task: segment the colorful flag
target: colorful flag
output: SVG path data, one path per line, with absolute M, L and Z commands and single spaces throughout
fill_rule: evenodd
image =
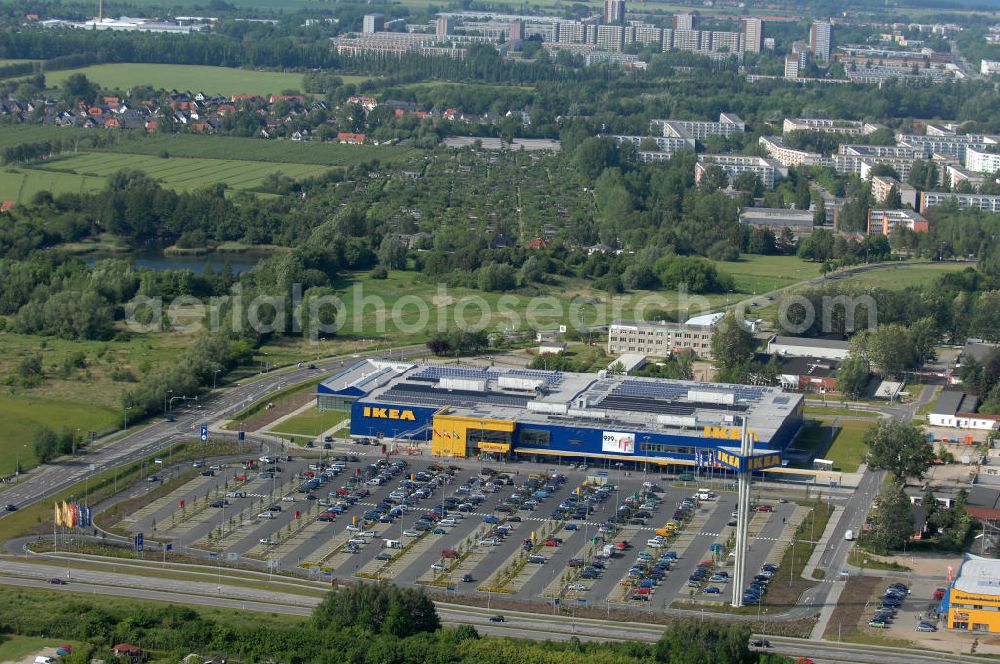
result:
M 62 515 L 62 525 L 67 527 L 71 527 L 71 514 L 70 509 L 65 500 L 64 500 L 61 507 Z
M 58 527 L 62 526 L 63 524 L 61 511 L 57 502 L 54 502 L 54 517 L 55 525 Z

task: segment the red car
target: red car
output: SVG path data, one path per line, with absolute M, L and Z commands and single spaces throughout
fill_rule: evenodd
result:
M 626 541 L 621 541 L 614 544 L 617 550 L 623 551 L 631 548 L 631 545 Z
M 548 547 L 556 547 L 560 544 L 554 539 L 546 539 L 543 544 Z
M 303 477 L 311 478 L 315 476 L 315 475 L 314 471 L 307 470 L 302 473 Z
M 774 511 L 772 506 L 768 505 L 759 505 L 754 507 L 754 511 L 761 512 L 769 512 L 769 513 Z
M 937 588 L 934 592 L 932 596 L 934 600 L 943 600 L 946 590 L 945 588 Z
M 336 490 L 336 494 L 339 496 L 346 496 L 350 494 L 350 491 L 344 488 L 341 488 Z
M 633 590 L 633 594 L 640 595 L 649 595 L 653 592 L 651 588 L 638 588 Z
M 698 566 L 700 568 L 709 568 L 714 566 L 714 561 L 710 560 L 704 560 L 700 562 L 699 561 Z

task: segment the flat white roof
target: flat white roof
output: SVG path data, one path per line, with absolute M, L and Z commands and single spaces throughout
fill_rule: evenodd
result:
M 969 554 L 969 558 L 965 560 L 959 569 L 958 576 L 954 584 L 955 589 L 964 592 L 986 595 L 993 595 L 1000 596 L 1000 560 L 975 557 Z

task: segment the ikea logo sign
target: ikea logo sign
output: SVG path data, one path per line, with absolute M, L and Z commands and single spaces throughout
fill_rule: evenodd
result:
M 740 455 L 727 452 L 719 449 L 716 454 L 716 460 L 719 464 L 732 469 L 740 471 L 749 470 L 753 471 L 776 467 L 781 465 L 781 457 L 779 453 L 755 455 L 750 457 L 744 457 Z
M 371 407 L 365 406 L 363 409 L 363 416 L 368 417 L 382 419 L 400 420 L 411 421 L 415 421 L 415 417 L 412 410 L 404 409 L 387 408 L 379 407 Z
M 750 470 L 759 470 L 776 467 L 781 465 L 781 459 L 780 454 L 771 454 L 767 455 L 755 456 L 747 460 L 747 465 Z
M 741 468 L 741 457 L 721 450 L 718 450 L 716 454 L 716 459 L 718 463 L 733 469 L 740 470 Z
M 704 437 L 709 438 L 732 440 L 741 440 L 741 428 L 737 427 L 731 427 L 713 426 L 705 425 L 703 432 Z M 755 430 L 747 429 L 748 434 L 753 440 L 757 440 L 757 435 Z

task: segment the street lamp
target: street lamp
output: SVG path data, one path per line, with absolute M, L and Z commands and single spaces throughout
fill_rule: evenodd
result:
M 24 444 L 17 450 L 16 459 L 16 464 L 15 477 L 19 477 L 20 471 L 20 467 L 19 462 L 20 454 L 22 449 L 27 448 L 28 444 Z
M 174 390 L 170 389 L 165 391 L 164 396 L 164 404 L 163 413 L 165 419 L 167 415 L 167 403 L 168 395 L 172 394 Z
M 123 428 L 124 432 L 127 432 L 127 414 L 128 410 L 130 410 L 135 406 L 125 406 L 123 402 L 124 427 Z
M 213 390 L 216 389 L 217 383 L 217 378 L 218 374 L 222 372 L 222 369 L 216 369 L 213 375 Z

